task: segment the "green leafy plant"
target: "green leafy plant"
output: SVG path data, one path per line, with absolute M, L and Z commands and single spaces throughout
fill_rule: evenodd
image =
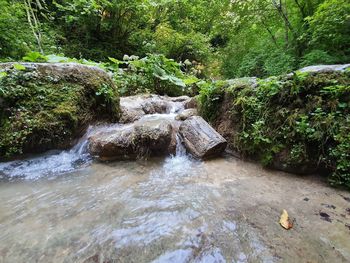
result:
M 114 58 L 109 58 L 111 63 L 107 64 L 107 68 L 114 71 L 114 80 L 122 95 L 129 95 L 148 92 L 157 93 L 162 95 L 166 94 L 170 96 L 178 96 L 184 94 L 190 93 L 192 86 L 200 80 L 195 77 L 190 75 L 189 76 L 180 70 L 181 65 L 173 60 L 167 58 L 163 55 L 152 54 L 148 54 L 148 56 L 140 59 L 138 56 L 129 56 L 125 55 L 123 62 Z

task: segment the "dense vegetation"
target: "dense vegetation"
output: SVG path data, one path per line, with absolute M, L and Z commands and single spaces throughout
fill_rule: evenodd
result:
M 203 116 L 213 123 L 227 123 L 230 133 L 228 137 L 231 148 L 244 155 L 258 159 L 265 165 L 299 174 L 318 172 L 327 174 L 331 183 L 335 185 L 344 185 L 350 189 L 350 66 L 345 72 L 305 73 L 297 72 L 291 75 L 286 75 L 259 80 L 251 79 L 241 79 L 231 82 L 218 82 L 209 84 L 201 90 L 199 97 Z
M 350 3 L 346 0 L 187 0 L 58 0 L 0 0 L 0 59 L 6 60 L 21 59 L 28 51 L 37 51 L 47 54 L 62 54 L 68 57 L 82 58 L 107 62 L 109 56 L 121 60 L 125 54 L 144 57 L 149 53 L 158 53 L 178 61 L 194 61 L 198 75 L 230 78 L 244 76 L 256 76 L 261 77 L 286 73 L 301 66 L 322 63 L 341 63 L 349 61 L 350 51 Z
M 219 114 L 235 121 L 230 140 L 231 147 L 243 154 L 257 158 L 265 165 L 276 166 L 283 165 L 285 170 L 304 172 L 320 171 L 329 175 L 332 184 L 350 186 L 350 119 L 350 88 L 349 72 L 316 75 L 297 73 L 290 75 L 285 74 L 305 66 L 319 64 L 350 63 L 350 2 L 346 0 L 112 0 L 0 0 L 0 61 L 55 62 L 73 62 L 97 66 L 111 73 L 114 83 L 105 86 L 98 82 L 82 90 L 82 85 L 64 80 L 58 83 L 45 79 L 38 79 L 20 64 L 9 70 L 0 70 L 0 156 L 13 156 L 39 142 L 38 148 L 52 145 L 64 147 L 65 138 L 76 136 L 79 127 L 87 123 L 86 118 L 103 112 L 116 120 L 118 113 L 118 95 L 133 95 L 139 93 L 155 93 L 173 96 L 199 94 L 202 115 L 214 124 L 220 118 Z M 224 81 L 218 79 L 230 79 L 251 76 L 259 78 Z M 51 138 L 60 138 L 61 144 L 56 142 Z M 221 103 L 225 103 L 224 112 Z

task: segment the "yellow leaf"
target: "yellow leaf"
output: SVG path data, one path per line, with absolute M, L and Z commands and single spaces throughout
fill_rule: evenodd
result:
M 288 230 L 292 228 L 293 226 L 292 222 L 290 221 L 289 216 L 286 210 L 283 210 L 282 214 L 280 218 L 280 221 L 279 222 L 282 227 Z

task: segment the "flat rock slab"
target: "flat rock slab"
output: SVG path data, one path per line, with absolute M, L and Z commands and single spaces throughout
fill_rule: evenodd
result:
M 183 139 L 186 148 L 188 152 L 189 152 L 197 158 L 206 159 L 220 155 L 226 148 L 227 144 L 226 140 L 200 116 L 194 116 L 189 118 L 181 124 L 179 131 L 180 134 Z

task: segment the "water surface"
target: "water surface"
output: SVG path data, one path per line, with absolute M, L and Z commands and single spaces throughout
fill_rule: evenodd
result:
M 228 156 L 205 162 L 196 161 L 186 154 L 183 148 L 178 143 L 177 155 L 144 161 L 130 161 L 106 163 L 95 162 L 85 153 L 83 141 L 70 151 L 54 152 L 26 160 L 0 164 L 2 176 L 0 183 L 0 262 L 155 262 L 350 262 L 350 195 L 346 192 L 330 188 L 325 182 L 316 177 L 302 177 L 264 170 L 260 166 Z M 277 224 L 283 208 L 295 219 L 293 229 L 287 232 Z M 325 221 L 323 214 L 330 215 Z

